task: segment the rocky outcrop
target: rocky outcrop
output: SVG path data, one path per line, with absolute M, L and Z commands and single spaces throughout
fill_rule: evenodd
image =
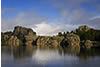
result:
M 87 32 L 87 31 L 91 29 L 87 26 L 85 24 L 84 26 L 80 26 L 78 29 L 78 30 Z
M 16 26 L 13 32 L 13 35 L 17 36 L 23 43 L 23 44 L 27 45 L 31 45 L 34 44 L 35 39 L 36 41 L 37 35 L 36 37 L 36 32 L 34 32 L 31 28 L 27 28 L 19 26 Z
M 19 46 L 20 45 L 20 41 L 16 36 L 12 35 L 8 40 L 8 45 L 15 46 Z
M 58 37 L 54 36 L 56 37 L 44 36 L 40 36 L 39 38 L 38 36 L 37 45 L 38 46 L 45 46 L 58 47 L 60 46 L 60 41 L 62 41 L 63 37 Z
M 8 32 L 3 32 L 5 33 L 1 32 L 1 45 L 8 45 L 8 41 L 9 39 L 12 34 L 12 32 L 10 31 L 6 31 Z
M 15 45 L 13 46 L 18 45 L 16 46 L 21 45 L 33 45 L 36 40 L 37 36 L 36 35 L 36 31 L 35 33 L 32 29 L 19 26 L 17 26 L 13 29 L 15 30 L 11 33 L 11 32 L 2 33 L 2 44 Z
M 80 39 L 78 35 L 72 33 L 68 33 L 70 34 L 67 34 L 66 38 L 62 40 L 61 45 L 62 47 L 67 48 L 76 49 L 80 49 Z
M 2 33 L 1 36 L 1 45 L 7 45 L 7 43 L 9 36 L 5 34 Z
M 86 40 L 84 44 L 85 48 L 91 48 L 93 46 L 92 41 L 88 40 Z
M 25 44 L 28 45 L 33 45 L 31 44 L 36 45 L 35 40 L 36 42 L 37 36 L 30 32 L 26 35 L 25 36 Z
M 98 41 L 93 41 L 88 40 L 84 41 L 81 41 L 80 47 L 81 46 L 83 48 L 87 48 L 88 49 L 93 48 L 100 47 L 100 42 Z
M 13 46 L 17 45 L 18 46 L 20 42 L 20 41 L 16 36 L 7 34 L 8 33 L 2 33 L 1 37 L 2 35 L 1 41 L 2 39 L 2 45 L 9 45 Z
M 15 46 L 24 45 L 33 46 L 31 45 L 41 46 L 39 47 L 43 46 L 56 47 L 63 46 L 61 47 L 66 48 L 68 47 L 69 49 L 73 49 L 73 51 L 77 49 L 80 49 L 80 46 L 84 48 L 98 47 L 99 46 L 100 48 L 100 42 L 96 41 L 93 40 L 93 41 L 88 40 L 91 39 L 91 37 L 88 38 L 84 38 L 83 35 L 84 36 L 86 35 L 87 37 L 90 33 L 93 33 L 94 36 L 95 35 L 97 34 L 92 32 L 95 32 L 99 30 L 94 30 L 91 32 L 92 28 L 91 30 L 88 26 L 84 25 L 85 26 L 80 26 L 79 29 L 76 30 L 76 32 L 72 31 L 74 32 L 64 33 L 65 34 L 58 33 L 61 35 L 55 36 L 38 36 L 37 37 L 36 32 L 34 32 L 31 28 L 27 28 L 19 26 L 17 26 L 15 27 L 13 32 L 9 32 L 1 33 L 1 43 L 5 45 L 7 45 L 7 44 Z M 82 38 L 81 37 L 83 37 L 83 39 L 82 41 L 81 39 L 81 44 L 80 42 L 80 38 L 82 39 Z M 88 32 L 87 34 L 84 34 L 85 31 L 85 33 Z M 98 36 L 94 37 L 93 38 L 95 38 Z M 99 35 L 98 37 L 99 38 Z
M 27 28 L 20 26 L 16 26 L 14 29 L 13 34 L 16 35 L 20 34 L 25 35 L 26 35 L 31 32 L 31 33 L 36 34 L 31 28 Z

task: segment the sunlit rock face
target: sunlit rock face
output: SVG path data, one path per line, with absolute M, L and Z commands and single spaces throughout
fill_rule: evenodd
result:
M 70 34 L 67 34 L 66 38 L 62 40 L 61 45 L 63 47 L 69 48 L 72 49 L 80 49 L 80 39 L 78 35 L 72 33 L 68 33 Z
M 91 29 L 87 26 L 85 24 L 84 26 L 80 26 L 78 29 L 78 30 L 87 32 L 87 31 Z
M 87 48 L 91 48 L 93 45 L 92 41 L 88 40 L 87 39 L 84 43 L 84 47 Z
M 12 35 L 9 39 L 8 42 L 9 45 L 18 46 L 19 46 L 20 42 L 20 41 L 17 37 Z
M 9 37 L 9 36 L 5 34 L 1 34 L 1 45 L 7 45 L 7 41 Z
M 36 34 L 31 28 L 27 28 L 19 26 L 16 26 L 14 29 L 13 34 L 16 35 L 21 34 L 26 35 L 30 33 L 34 34 L 35 36 Z
M 19 26 L 16 26 L 13 32 L 13 35 L 17 36 L 25 45 L 32 45 L 35 40 L 36 40 L 37 36 L 36 35 L 36 31 L 35 33 L 32 29 Z
M 42 46 L 40 47 L 44 46 L 55 47 L 59 47 L 60 45 L 61 40 L 62 42 L 63 37 L 56 37 L 44 36 L 40 36 L 39 38 L 38 36 L 37 42 L 37 46 Z
M 81 41 L 80 46 L 83 48 L 88 48 L 86 49 L 94 48 L 98 47 L 99 49 L 100 45 L 100 42 L 99 41 L 95 41 L 85 40 L 83 41 Z
M 10 35 L 10 36 L 7 34 L 2 34 L 2 44 L 5 45 L 15 46 L 19 46 L 20 42 L 20 40 L 16 37 L 18 36 Z
M 2 43 L 5 42 L 4 44 L 6 44 L 15 46 L 18 45 L 16 46 L 21 45 L 31 45 L 31 46 L 35 44 L 34 42 L 35 42 L 37 38 L 36 34 L 37 33 L 32 30 L 32 29 L 19 26 L 16 26 L 14 29 L 14 31 L 10 33 L 11 32 L 7 32 L 3 34 L 2 32 Z
M 8 32 L 2 33 L 1 31 L 1 45 L 8 45 L 9 36 L 10 38 L 12 34 L 12 32 L 10 31 Z

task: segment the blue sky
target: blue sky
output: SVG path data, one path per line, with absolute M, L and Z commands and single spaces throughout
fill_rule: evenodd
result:
M 40 35 L 50 35 L 55 34 L 60 31 L 70 31 L 76 29 L 78 26 L 83 25 L 87 25 L 94 28 L 99 29 L 100 29 L 100 0 L 1 0 L 2 15 L 2 19 L 1 26 L 2 24 L 1 30 L 4 31 L 13 30 L 14 26 L 20 25 L 21 26 L 30 27 Z M 45 31 L 42 30 L 45 29 Z
M 15 8 L 20 10 L 18 11 L 22 11 L 26 12 L 30 10 L 30 9 L 34 9 L 38 12 L 40 13 L 38 14 L 51 16 L 57 16 L 59 14 L 59 10 L 54 8 L 48 4 L 48 1 L 44 0 L 2 0 L 2 8 Z M 56 15 L 54 15 L 54 14 L 55 14 Z

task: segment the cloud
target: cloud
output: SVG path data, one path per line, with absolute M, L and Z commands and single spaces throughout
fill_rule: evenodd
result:
M 11 30 L 12 31 L 13 30 L 15 26 L 20 26 L 29 27 L 33 29 L 33 30 L 37 32 L 38 35 L 48 35 L 46 36 L 50 35 L 53 35 L 58 33 L 59 32 L 70 31 L 76 28 L 78 26 L 74 26 L 70 24 L 64 24 L 60 22 L 64 22 L 62 21 L 60 21 L 56 20 L 55 22 L 55 18 L 51 20 L 50 21 L 45 18 L 47 17 L 41 16 L 40 16 L 33 11 L 30 11 L 26 12 L 20 12 L 15 16 L 11 18 L 7 17 L 9 18 L 6 19 L 2 17 L 2 23 L 1 21 L 2 27 L 1 29 L 2 31 L 3 32 Z M 8 9 L 7 10 L 8 12 Z
M 28 11 L 28 12 L 20 12 L 16 16 L 12 17 L 9 16 L 8 18 L 6 17 L 5 19 L 3 16 L 1 21 L 1 24 L 2 24 L 2 28 L 1 28 L 1 31 L 5 32 L 4 31 L 13 30 L 13 29 L 15 26 L 25 26 L 25 27 L 29 27 L 30 25 L 38 24 L 41 23 L 42 21 L 46 20 L 45 17 L 36 15 L 36 13 L 34 11 Z M 6 15 L 4 15 L 5 17 Z M 7 9 L 8 10 L 8 9 Z M 10 10 L 10 9 L 9 10 Z M 10 18 L 9 18 L 10 17 Z
M 74 9 L 74 10 L 70 12 L 69 10 L 64 10 L 64 12 L 62 9 L 61 15 L 62 18 L 64 18 L 65 24 L 71 24 L 75 25 L 80 24 L 78 25 L 85 24 L 89 24 L 87 23 L 91 17 L 92 17 L 94 16 L 90 14 L 83 9 L 82 8 L 78 9 L 80 8 L 76 9 Z M 62 14 L 63 11 L 64 13 Z M 63 15 L 64 14 L 66 15 Z
M 78 25 L 76 24 L 81 25 L 86 25 L 91 26 L 91 24 L 94 28 L 93 23 L 95 22 L 99 25 L 94 24 L 97 26 L 100 26 L 100 25 L 98 20 L 95 20 L 91 23 L 90 19 L 96 18 L 94 17 L 99 17 L 100 15 L 99 16 L 97 15 L 100 14 L 100 12 L 98 12 L 97 8 L 100 8 L 99 2 L 100 3 L 98 0 L 50 0 L 51 2 L 50 3 L 55 9 L 59 9 L 61 12 L 61 19 L 62 17 L 65 23 L 65 24 Z M 86 8 L 89 7 L 89 9 Z
M 100 21 L 99 18 L 99 14 L 98 16 L 94 16 L 90 14 L 88 14 L 85 10 L 80 8 L 81 9 L 74 9 L 74 10 L 70 12 L 69 10 L 62 10 L 60 20 L 62 17 L 64 21 L 61 21 L 57 20 L 55 21 L 54 22 L 55 18 L 49 21 L 45 18 L 47 17 L 39 16 L 35 13 L 32 11 L 30 13 L 30 11 L 26 13 L 24 12 L 22 12 L 18 13 L 18 15 L 12 18 L 10 18 L 6 20 L 5 21 L 2 17 L 2 23 L 1 21 L 2 27 L 2 29 L 1 27 L 2 31 L 14 30 L 13 29 L 14 27 L 18 25 L 20 26 L 29 27 L 33 29 L 38 35 L 47 35 L 47 36 L 51 35 L 55 35 L 59 32 L 65 32 L 69 31 L 74 30 L 77 28 L 78 28 L 78 26 L 85 24 L 89 26 L 95 27 L 95 25 L 97 29 L 100 25 L 100 23 L 97 23 Z M 98 17 L 98 21 L 97 19 Z M 93 20 L 90 20 L 91 19 Z
M 49 24 L 45 22 L 43 22 L 39 24 L 34 25 L 36 26 L 32 28 L 33 30 L 37 32 L 38 35 L 45 35 L 49 36 L 58 34 L 58 32 L 64 32 L 65 30 L 65 32 L 73 30 L 77 28 L 77 26 L 73 25 L 65 24 L 67 25 L 61 24 L 54 24 L 56 23 L 52 24 Z
M 100 19 L 100 15 L 96 16 L 93 17 L 89 19 L 91 20 Z
M 7 16 L 8 18 L 2 17 L 2 31 L 12 30 L 14 27 L 15 26 L 19 25 L 21 26 L 30 27 L 38 33 L 38 35 L 50 35 L 57 34 L 59 32 L 70 31 L 75 29 L 79 26 L 82 25 L 87 25 L 93 27 L 97 28 L 95 29 L 100 29 L 100 13 L 97 13 L 98 10 L 96 10 L 99 2 L 97 1 L 99 0 L 45 0 L 43 1 L 47 1 L 50 3 L 44 2 L 50 5 L 48 6 L 52 6 L 50 7 L 58 10 L 57 14 L 59 15 L 55 16 L 56 14 L 55 15 L 51 15 L 50 17 L 54 16 L 56 17 L 52 19 L 47 19 L 47 17 L 45 16 L 40 16 L 40 15 L 38 11 L 30 10 L 26 12 L 21 12 L 21 11 L 17 13 L 18 14 L 11 18 L 9 18 L 10 14 L 9 16 L 6 15 L 5 12 L 7 13 L 9 11 L 11 15 L 12 13 L 14 14 L 14 10 L 8 8 L 3 9 L 2 14 L 4 15 L 2 16 Z M 87 5 L 86 6 L 82 5 L 87 3 L 90 8 L 88 10 L 86 7 Z
M 5 23 L 2 19 L 1 26 L 1 31 L 6 31 L 4 30 L 9 31 L 9 27 L 7 23 Z
M 89 25 L 90 25 L 95 28 L 98 29 L 100 29 L 100 16 L 96 16 L 92 18 L 91 18 L 89 22 L 88 21 Z

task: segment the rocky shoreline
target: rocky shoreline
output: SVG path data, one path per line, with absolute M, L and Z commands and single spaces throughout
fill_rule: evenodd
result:
M 67 48 L 74 49 L 87 48 L 89 49 L 93 47 L 100 47 L 100 41 L 96 40 L 98 41 L 93 41 L 88 39 L 89 37 L 85 40 L 82 40 L 82 37 L 86 37 L 81 35 L 80 36 L 80 32 L 84 32 L 82 34 L 85 32 L 86 32 L 85 34 L 90 31 L 90 33 L 92 29 L 94 32 L 94 29 L 87 27 L 89 26 L 83 25 L 85 26 L 81 26 L 77 29 L 76 30 L 76 31 L 67 32 L 66 34 L 64 31 L 63 35 L 60 31 L 58 34 L 59 35 L 53 36 L 37 36 L 36 32 L 35 32 L 30 28 L 26 28 L 21 26 L 17 26 L 15 27 L 13 32 L 7 32 L 3 33 L 2 31 L 1 36 L 1 44 L 2 46 L 6 45 L 13 46 L 31 46 L 46 47 L 53 47 L 57 48 L 58 47 Z M 96 33 L 98 31 L 97 29 Z M 92 34 L 91 32 L 90 36 Z

